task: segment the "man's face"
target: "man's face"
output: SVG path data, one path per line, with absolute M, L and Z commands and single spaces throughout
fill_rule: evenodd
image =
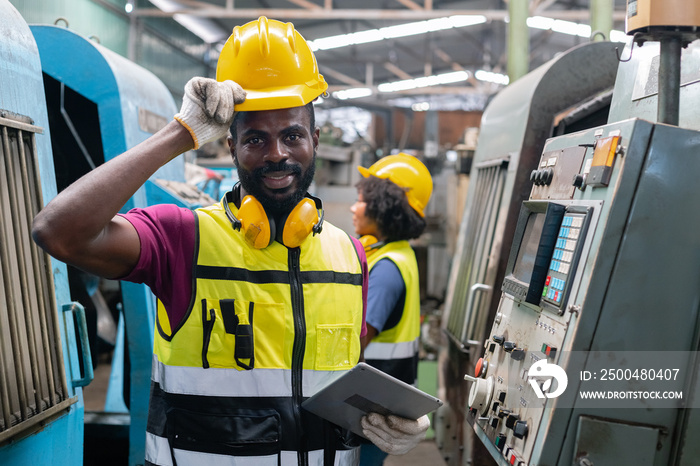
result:
M 269 214 L 286 213 L 302 199 L 313 179 L 315 167 L 315 153 L 318 143 L 318 129 L 311 130 L 309 111 L 302 106 L 287 109 L 247 112 L 239 116 L 236 129 L 237 137 L 235 142 L 229 138 L 228 143 L 237 168 L 240 181 L 244 190 L 258 199 Z

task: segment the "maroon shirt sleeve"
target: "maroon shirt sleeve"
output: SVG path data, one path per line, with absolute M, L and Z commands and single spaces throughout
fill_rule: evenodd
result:
M 162 204 L 143 208 L 136 208 L 123 215 L 135 228 L 139 236 L 141 247 L 139 261 L 133 270 L 121 280 L 146 284 L 163 303 L 168 311 L 171 328 L 176 328 L 186 313 L 192 298 L 192 275 L 194 256 L 195 230 L 195 221 L 193 211 L 170 204 Z

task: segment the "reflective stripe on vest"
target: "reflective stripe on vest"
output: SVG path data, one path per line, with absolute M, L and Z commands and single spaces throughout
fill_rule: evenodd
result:
M 240 464 L 233 460 L 244 456 L 247 462 L 282 457 L 284 465 L 306 461 L 307 454 L 295 450 L 321 450 L 336 451 L 335 458 L 355 458 L 342 452 L 355 450 L 353 442 L 339 436 L 319 418 L 301 409 L 301 402 L 354 366 L 359 359 L 362 316 L 362 266 L 353 243 L 347 234 L 326 222 L 320 234 L 308 237 L 299 248 L 289 249 L 276 242 L 264 249 L 250 249 L 241 233 L 233 229 L 221 204 L 196 210 L 197 242 L 195 249 L 194 298 L 183 323 L 171 330 L 161 302 L 155 334 L 152 389 L 148 431 L 153 438 L 165 441 L 166 447 L 154 441 L 147 455 L 157 461 L 173 452 L 193 458 L 194 464 Z M 208 461 L 208 455 L 214 455 L 216 463 Z M 238 210 L 231 204 L 235 216 Z
M 285 369 L 257 369 L 250 371 L 242 371 L 235 369 L 216 368 L 206 369 L 199 367 L 169 366 L 161 363 L 154 354 L 152 368 L 152 380 L 158 383 L 164 392 L 176 394 L 196 394 L 205 396 L 242 397 L 277 397 L 288 396 L 291 391 L 291 370 Z M 302 377 L 303 397 L 310 397 L 342 375 L 343 371 L 318 371 L 304 370 Z
M 391 343 L 373 342 L 366 347 L 364 354 L 366 359 L 381 360 L 403 359 L 412 357 L 419 352 L 419 343 L 418 339 L 412 340 L 414 341 L 395 343 Z
M 174 454 L 178 465 L 234 466 L 275 466 L 279 464 L 290 465 L 297 464 L 297 452 L 282 451 L 279 455 L 257 456 L 234 456 L 205 453 L 174 449 Z M 146 440 L 146 461 L 151 464 L 162 466 L 173 466 L 172 457 L 169 444 L 167 439 L 147 433 Z M 349 450 L 337 451 L 334 465 L 338 466 L 347 465 L 356 465 L 359 461 L 359 448 Z M 309 465 L 320 466 L 324 465 L 324 453 L 321 449 L 309 452 Z

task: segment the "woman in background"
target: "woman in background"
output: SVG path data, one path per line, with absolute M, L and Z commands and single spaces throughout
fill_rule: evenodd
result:
M 408 240 L 418 238 L 425 229 L 425 209 L 432 192 L 432 178 L 426 166 L 413 156 L 402 153 L 384 157 L 369 168 L 357 167 L 364 178 L 357 184 L 358 196 L 356 203 L 351 207 L 354 228 L 365 248 L 370 272 L 367 302 L 367 334 L 362 340 L 365 362 L 409 384 L 415 385 L 417 380 L 418 355 L 420 330 L 420 297 L 418 268 L 415 254 Z M 367 443 L 361 447 L 361 466 L 382 465 L 387 454 L 373 444 Z

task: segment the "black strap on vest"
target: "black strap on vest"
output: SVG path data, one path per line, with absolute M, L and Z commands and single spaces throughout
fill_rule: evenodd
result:
M 328 421 L 324 420 L 324 426 L 323 430 L 324 434 L 324 466 L 333 466 L 335 462 L 337 437 L 335 425 Z

